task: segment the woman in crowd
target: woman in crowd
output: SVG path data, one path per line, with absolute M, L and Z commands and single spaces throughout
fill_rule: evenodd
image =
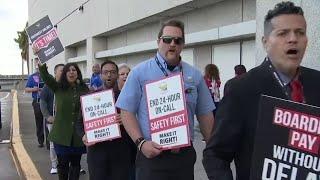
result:
M 118 87 L 120 91 L 123 87 L 125 83 L 127 78 L 130 71 L 130 67 L 127 64 L 123 63 L 124 64 L 119 64 L 119 71 L 118 86 Z
M 207 85 L 212 96 L 214 103 L 216 107 L 216 108 L 213 112 L 214 116 L 215 114 L 217 109 L 220 101 L 220 87 L 221 83 L 219 74 L 219 70 L 217 66 L 214 64 L 207 64 L 205 68 L 204 78 Z
M 42 65 L 39 65 L 40 74 L 43 80 L 52 91 L 54 92 L 55 96 L 56 114 L 54 123 L 51 131 L 48 137 L 48 139 L 54 143 L 54 147 L 57 155 L 58 161 L 58 170 L 59 180 L 78 180 L 80 171 L 80 163 L 82 154 L 86 152 L 86 149 L 82 141 L 81 137 L 79 137 L 75 130 L 76 122 L 79 114 L 80 106 L 80 95 L 85 94 L 89 91 L 86 85 L 83 81 L 81 72 L 77 64 L 73 63 L 69 63 L 64 66 L 60 81 L 58 82 L 48 73 L 46 64 Z

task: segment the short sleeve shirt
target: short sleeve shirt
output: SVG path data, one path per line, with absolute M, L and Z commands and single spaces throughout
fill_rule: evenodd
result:
M 44 84 L 41 78 L 39 73 L 38 72 L 31 74 L 28 78 L 28 80 L 26 84 L 26 87 L 31 88 L 38 87 L 42 88 L 42 87 Z M 32 97 L 35 101 L 38 98 L 40 98 L 39 93 L 37 92 L 32 92 Z
M 93 74 L 90 81 L 90 87 L 98 88 L 102 86 L 102 81 L 100 75 L 101 74 Z
M 145 139 L 149 140 L 151 139 L 150 130 L 150 125 L 147 108 L 146 93 L 144 87 L 146 83 L 163 78 L 165 76 L 157 63 L 156 64 L 155 58 L 152 58 L 143 62 L 138 65 L 131 71 L 116 103 L 117 107 L 136 114 L 139 125 L 143 135 Z M 184 87 L 186 91 L 186 100 L 190 131 L 191 133 L 191 138 L 193 138 L 194 119 L 194 115 L 203 115 L 213 111 L 215 108 L 214 104 L 201 72 L 188 64 L 182 61 L 181 62 L 181 66 L 174 67 L 173 71 L 165 70 L 170 75 L 181 72 L 180 67 L 182 67 L 182 71 L 184 84 Z M 166 63 L 159 53 L 157 53 L 157 57 L 164 68 L 167 67 Z

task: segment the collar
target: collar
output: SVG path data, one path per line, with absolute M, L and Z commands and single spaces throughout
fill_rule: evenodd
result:
M 167 70 L 168 70 L 168 66 L 166 61 L 161 55 L 158 51 L 156 55 L 161 65 Z M 178 65 L 177 64 L 173 70 L 174 71 L 178 68 L 179 70 L 179 64 L 181 64 L 181 58 L 180 56 L 180 61 Z
M 293 78 L 291 78 L 277 69 L 275 68 L 274 68 L 276 72 L 279 76 L 279 77 L 281 80 L 283 84 L 283 85 L 287 86 L 296 76 Z M 272 63 L 272 62 L 271 58 L 267 57 L 271 63 Z M 299 69 L 297 72 L 298 74 Z
M 94 73 L 93 72 L 92 77 L 99 76 L 101 74 L 99 73 Z
M 275 71 L 277 72 L 279 76 L 282 81 L 282 83 L 286 86 L 291 82 L 291 78 L 286 75 L 283 73 L 277 70 Z

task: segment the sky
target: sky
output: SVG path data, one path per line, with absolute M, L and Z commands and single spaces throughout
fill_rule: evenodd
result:
M 22 31 L 24 28 L 28 18 L 28 0 L 0 0 L 0 59 L 0 75 L 21 75 L 22 71 L 22 66 L 21 59 L 20 50 L 17 43 L 15 43 L 13 39 L 17 37 L 17 31 Z M 27 68 L 25 62 L 25 67 L 24 74 L 27 74 Z

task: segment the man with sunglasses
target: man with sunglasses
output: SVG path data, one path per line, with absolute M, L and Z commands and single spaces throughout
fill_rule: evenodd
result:
M 189 122 L 189 129 L 191 141 L 193 140 L 194 116 L 195 114 L 200 125 L 200 130 L 206 141 L 209 138 L 214 120 L 212 112 L 215 108 L 211 96 L 200 71 L 181 60 L 180 54 L 184 46 L 185 41 L 184 30 L 184 25 L 181 21 L 171 20 L 163 24 L 158 35 L 158 51 L 155 57 L 141 63 L 132 69 L 127 79 L 126 84 L 123 88 L 116 104 L 121 110 L 122 122 L 128 133 L 139 148 L 136 160 L 136 177 L 140 180 L 164 180 L 194 180 L 194 164 L 196 160 L 196 152 L 192 145 L 187 147 L 167 150 L 163 150 L 159 144 L 151 141 L 150 126 L 150 121 L 148 115 L 145 87 L 146 83 L 158 80 L 174 74 L 181 73 L 185 90 L 186 104 Z

